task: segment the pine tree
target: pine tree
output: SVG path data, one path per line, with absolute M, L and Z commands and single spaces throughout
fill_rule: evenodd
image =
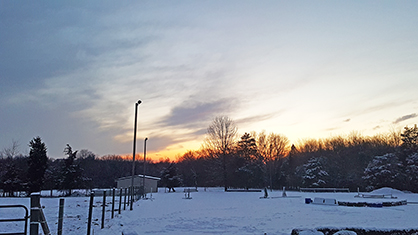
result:
M 406 160 L 406 170 L 405 168 L 406 177 L 408 184 L 407 183 L 408 190 L 415 192 L 417 192 L 418 188 L 418 153 L 417 153 L 410 155 Z
M 244 134 L 238 142 L 238 153 L 247 160 L 254 160 L 256 159 L 257 151 L 257 147 L 255 138 L 253 137 L 248 133 L 244 133 Z
M 401 135 L 402 139 L 402 145 L 401 145 L 405 151 L 409 152 L 407 153 L 416 152 L 418 149 L 418 128 L 416 124 L 415 123 L 414 127 L 409 128 L 408 126 L 404 127 L 404 131 Z
M 60 188 L 62 190 L 67 190 L 67 195 L 71 196 L 72 192 L 72 190 L 77 188 L 81 188 L 83 185 L 82 171 L 79 165 L 75 160 L 76 160 L 77 151 L 73 152 L 71 147 L 68 143 L 65 149 L 64 148 L 64 153 L 69 156 L 64 161 L 64 165 L 63 165 L 61 173 Z
M 163 185 L 169 189 L 169 192 L 171 192 L 171 189 L 174 193 L 175 191 L 174 187 L 177 187 L 181 185 L 181 180 L 177 175 L 177 168 L 175 164 L 174 163 L 170 163 L 170 165 L 161 172 L 161 181 Z
M 368 184 L 366 188 L 370 190 L 377 188 L 384 187 L 389 187 L 398 188 L 402 185 L 398 183 L 400 183 L 403 176 L 401 171 L 402 167 L 402 163 L 401 163 L 396 155 L 391 153 L 380 156 L 375 156 L 365 169 L 363 178 L 366 184 Z
M 325 158 L 322 157 L 318 158 L 314 157 L 310 159 L 309 158 L 308 164 L 307 162 L 304 166 L 305 171 L 303 177 L 303 182 L 304 186 L 309 187 L 319 187 L 324 186 L 328 183 L 328 179 L 329 175 L 324 166 Z
M 18 191 L 22 182 L 20 178 L 19 177 L 20 172 L 19 171 L 13 162 L 7 165 L 7 171 L 6 171 L 3 179 L 2 188 L 4 189 L 5 195 L 8 194 L 8 195 L 13 197 L 14 196 L 14 192 Z
M 45 143 L 44 144 L 39 136 L 31 140 L 29 145 L 30 147 L 30 151 L 28 161 L 28 189 L 29 193 L 36 192 L 41 190 L 44 183 L 44 175 L 47 168 L 47 164 L 48 160 L 47 155 L 47 149 Z
M 263 161 L 259 157 L 257 151 L 257 147 L 255 138 L 248 133 L 244 133 L 244 134 L 238 142 L 237 151 L 239 158 L 237 162 L 241 162 L 241 164 L 237 165 L 237 168 L 234 173 L 235 173 L 237 182 L 233 182 L 239 187 L 249 188 L 252 187 L 258 187 L 256 188 L 264 187 L 264 181 L 265 167 Z

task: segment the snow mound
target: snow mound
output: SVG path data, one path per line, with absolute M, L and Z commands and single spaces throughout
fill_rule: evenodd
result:
M 344 230 L 340 230 L 342 231 L 338 231 L 337 233 L 334 233 L 334 235 L 357 235 L 357 233 L 353 231 Z
M 122 235 L 139 235 L 135 232 L 131 231 L 124 231 L 123 230 Z
M 371 194 L 388 195 L 398 195 L 403 194 L 405 193 L 399 190 L 387 187 L 383 187 L 383 188 L 378 189 L 371 192 L 369 193 Z
M 299 232 L 299 235 L 323 235 L 325 234 L 321 232 L 314 229 L 309 229 L 311 230 L 304 230 Z

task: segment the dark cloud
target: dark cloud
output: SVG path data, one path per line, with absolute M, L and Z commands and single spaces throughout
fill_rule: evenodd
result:
M 375 130 L 380 129 L 382 127 L 378 125 L 379 126 L 376 126 L 372 129 Z
M 218 101 L 209 102 L 205 103 L 201 102 L 194 104 L 188 104 L 191 102 L 187 101 L 181 105 L 172 109 L 171 113 L 162 121 L 162 125 L 175 126 L 182 126 L 186 127 L 191 128 L 201 127 L 202 123 L 210 121 L 213 117 L 221 115 L 231 111 L 233 101 L 226 99 L 216 100 Z
M 418 116 L 416 113 L 411 113 L 413 114 L 406 115 L 398 118 L 392 123 L 395 124 L 396 124 L 406 120 L 414 118 Z

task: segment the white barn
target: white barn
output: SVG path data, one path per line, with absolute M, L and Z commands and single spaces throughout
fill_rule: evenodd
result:
M 134 188 L 138 188 L 143 186 L 144 178 L 145 176 L 145 193 L 156 192 L 158 191 L 158 187 L 157 184 L 158 182 L 161 178 L 144 175 L 135 175 L 134 178 Z M 131 187 L 132 183 L 132 176 L 127 176 L 129 177 L 123 177 L 116 180 L 117 184 L 117 188 L 127 188 Z

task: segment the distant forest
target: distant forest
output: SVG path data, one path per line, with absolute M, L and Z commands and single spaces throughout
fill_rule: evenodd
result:
M 233 121 L 227 117 L 216 117 L 207 130 L 207 137 L 200 150 L 186 152 L 175 161 L 165 160 L 146 162 L 146 175 L 161 177 L 160 186 L 172 188 L 181 186 L 188 187 L 208 187 L 221 186 L 226 189 L 237 189 L 264 188 L 297 190 L 302 187 L 313 188 L 348 188 L 352 191 L 368 191 L 382 187 L 390 187 L 405 191 L 418 192 L 418 127 L 405 127 L 402 131 L 370 136 L 363 136 L 356 132 L 343 136 L 338 136 L 322 139 L 309 139 L 290 144 L 288 138 L 281 134 L 269 133 L 245 133 L 237 138 L 237 129 Z M 1 150 L 0 167 L 0 188 L 4 191 L 4 195 L 15 195 L 14 192 L 21 191 L 31 192 L 41 190 L 58 189 L 69 195 L 73 189 L 85 188 L 86 189 L 116 187 L 115 180 L 120 177 L 130 176 L 132 172 L 132 161 L 118 155 L 98 156 L 88 150 L 73 151 L 69 144 L 64 149 L 67 159 L 50 159 L 46 157 L 46 146 L 38 136 L 30 142 L 31 151 L 28 157 L 17 153 L 17 143 L 13 142 L 12 147 Z M 135 163 L 136 174 L 142 174 L 144 170 L 144 162 L 138 159 Z

